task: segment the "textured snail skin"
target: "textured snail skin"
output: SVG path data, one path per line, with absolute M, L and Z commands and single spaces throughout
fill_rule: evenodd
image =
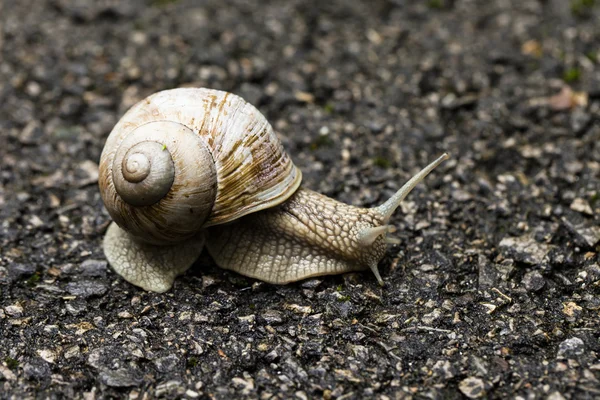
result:
M 313 191 L 301 187 L 293 196 L 280 206 L 243 217 L 231 224 L 212 227 L 208 229 L 206 247 L 218 266 L 274 284 L 283 284 L 317 276 L 371 269 L 381 286 L 383 282 L 378 270 L 378 264 L 386 252 L 387 243 L 395 242 L 386 238 L 387 232 L 394 232 L 394 227 L 388 224 L 390 218 L 404 198 L 427 174 L 449 156 L 444 154 L 413 177 L 391 198 L 381 206 L 373 208 L 362 208 L 344 204 Z
M 338 274 L 371 268 L 380 282 L 382 282 L 376 266 L 386 252 L 385 229 L 371 241 L 360 242 L 361 232 L 380 226 L 385 225 L 384 216 L 375 209 L 360 208 L 344 204 L 305 188 L 301 188 L 287 201 L 278 207 L 249 215 L 231 224 L 211 227 L 208 231 L 207 249 L 219 267 L 232 270 L 244 275 L 271 283 L 282 284 L 322 275 Z

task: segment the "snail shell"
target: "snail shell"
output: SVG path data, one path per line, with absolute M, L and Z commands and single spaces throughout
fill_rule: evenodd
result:
M 301 173 L 286 153 L 269 123 L 258 110 L 238 96 L 222 91 L 197 88 L 181 88 L 156 93 L 133 106 L 117 124 L 109 136 L 101 156 L 99 185 L 103 201 L 110 215 L 119 226 L 137 239 L 156 244 L 177 243 L 193 236 L 205 227 L 228 222 L 257 211 L 282 203 L 296 191 L 301 182 Z

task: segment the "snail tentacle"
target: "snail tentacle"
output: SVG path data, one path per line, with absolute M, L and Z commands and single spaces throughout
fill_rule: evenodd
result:
M 415 186 L 423 180 L 429 173 L 443 162 L 449 158 L 449 154 L 444 153 L 434 161 L 424 168 L 403 185 L 394 195 L 383 204 L 375 208 L 383 217 L 385 222 L 389 221 L 389 220 L 406 196 L 413 190 Z
M 386 235 L 385 240 L 387 244 L 397 245 L 401 244 L 401 240 L 400 239 L 396 237 L 387 236 Z
M 364 247 L 368 247 L 380 236 L 384 234 L 393 232 L 395 231 L 395 227 L 391 225 L 384 225 L 380 226 L 372 227 L 365 228 L 360 231 L 357 236 L 359 244 Z

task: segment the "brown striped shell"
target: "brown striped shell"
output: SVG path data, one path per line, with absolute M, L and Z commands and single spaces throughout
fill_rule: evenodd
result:
M 286 153 L 269 123 L 257 109 L 238 96 L 222 91 L 199 88 L 182 88 L 157 92 L 133 106 L 117 124 L 109 136 L 101 156 L 99 185 L 104 204 L 117 224 L 137 238 L 156 244 L 178 242 L 192 236 L 204 227 L 226 223 L 248 214 L 280 204 L 289 198 L 301 184 L 301 173 Z

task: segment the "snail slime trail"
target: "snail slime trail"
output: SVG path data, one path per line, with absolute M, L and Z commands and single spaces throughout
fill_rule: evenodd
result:
M 113 269 L 130 283 L 151 291 L 164 292 L 171 287 L 176 276 L 188 269 L 199 255 L 204 245 L 219 266 L 266 282 L 283 284 L 315 276 L 371 269 L 380 283 L 384 284 L 376 266 L 385 253 L 387 243 L 394 240 L 385 237 L 394 228 L 387 224 L 400 203 L 416 185 L 448 156 L 444 154 L 412 178 L 391 198 L 381 206 L 369 209 L 347 205 L 300 186 L 303 174 L 292 162 L 267 120 L 258 110 L 238 96 L 217 90 L 198 88 L 184 88 L 158 92 L 134 105 L 116 125 L 108 137 L 101 156 L 99 185 L 103 201 L 114 222 L 109 226 L 103 244 L 105 254 Z M 257 188 L 250 193 L 246 187 Z

